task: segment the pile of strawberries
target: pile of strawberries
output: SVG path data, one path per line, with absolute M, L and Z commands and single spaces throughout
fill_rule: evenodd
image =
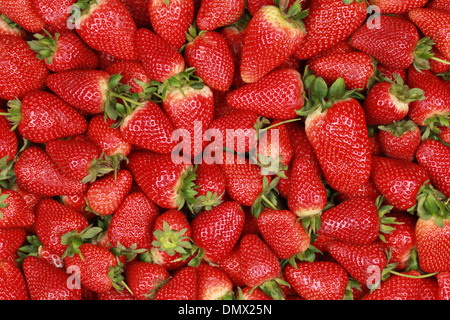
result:
M 275 0 L 0 0 L 0 300 L 218 300 L 392 300 L 449 300 L 450 294 L 450 1 L 446 0 Z

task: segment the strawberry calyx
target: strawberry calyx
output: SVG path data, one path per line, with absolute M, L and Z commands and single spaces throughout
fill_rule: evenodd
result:
M 192 241 L 190 237 L 184 236 L 188 229 L 184 228 L 178 231 L 179 230 L 170 229 L 168 222 L 164 221 L 162 230 L 155 230 L 153 234 L 156 239 L 152 243 L 153 246 L 159 250 L 166 251 L 168 255 L 172 256 L 178 253 L 182 255 L 188 254 L 192 248 Z
M 181 177 L 179 185 L 176 190 L 176 205 L 180 211 L 185 205 L 189 208 L 190 212 L 194 212 L 193 207 L 196 203 L 195 197 L 198 193 L 196 190 L 199 186 L 194 183 L 197 178 L 196 169 L 197 171 L 197 165 L 189 166 L 183 173 Z
M 64 234 L 61 238 L 61 244 L 67 245 L 67 249 L 63 254 L 61 258 L 64 259 L 66 256 L 73 257 L 74 254 L 79 254 L 81 259 L 84 260 L 84 258 L 79 248 L 82 244 L 91 241 L 101 233 L 103 229 L 99 227 L 93 227 L 92 225 L 79 232 L 76 230 L 70 231 Z
M 257 218 L 262 211 L 266 208 L 270 208 L 274 210 L 278 210 L 277 206 L 278 202 L 278 191 L 276 187 L 279 181 L 280 177 L 278 176 L 273 179 L 269 182 L 268 176 L 263 176 L 263 190 L 255 200 L 252 205 L 251 210 L 252 215 Z
M 80 14 L 81 15 L 86 14 L 91 8 L 91 7 L 95 5 L 95 6 L 99 5 L 97 0 L 78 0 L 77 2 L 73 4 L 72 11 L 72 16 L 76 15 L 75 13 L 74 15 L 74 10 L 77 10 Z
M 20 100 L 19 99 L 15 99 L 13 100 L 9 100 L 7 104 L 8 108 L 7 112 L 1 113 L 0 114 L 0 115 L 5 116 L 12 126 L 11 131 L 17 130 L 16 129 L 20 123 L 22 118 L 21 110 L 22 108 L 22 104 Z
M 285 300 L 285 298 L 281 285 L 285 286 L 290 287 L 290 284 L 280 278 L 276 278 L 274 279 L 265 281 L 261 284 L 252 288 L 249 293 L 250 295 L 257 288 L 261 289 L 264 293 L 271 297 L 275 300 Z
M 9 28 L 14 29 L 23 30 L 23 28 L 21 26 L 10 19 L 4 14 L 2 13 L 0 13 L 0 21 L 3 21 Z
M 295 27 L 301 29 L 305 33 L 305 26 L 302 20 L 307 17 L 309 13 L 308 9 L 302 11 L 301 5 L 301 1 L 297 0 L 288 8 L 289 0 L 275 0 L 274 2 L 276 6 L 280 9 L 281 15 L 283 18 Z
M 423 70 L 428 70 L 431 68 L 429 60 L 432 59 L 441 63 L 445 64 L 450 65 L 450 62 L 436 57 L 432 51 L 432 49 L 435 44 L 433 40 L 428 37 L 423 37 L 425 38 L 420 39 L 415 48 L 413 52 L 414 58 L 413 64 L 414 68 L 418 71 Z
M 392 79 L 385 78 L 382 80 L 391 83 L 390 94 L 397 98 L 400 101 L 406 103 L 423 100 L 426 98 L 422 89 L 416 88 L 409 88 L 404 82 L 403 78 L 396 74 L 394 74 L 394 81 L 390 80 Z
M 441 130 L 441 127 L 450 127 L 450 112 L 446 113 L 433 115 L 424 120 L 424 125 L 426 126 L 421 126 L 422 141 L 427 139 L 431 139 L 440 141 L 446 145 L 449 145 L 442 140 L 439 134 Z
M 117 290 L 120 294 L 124 288 L 125 289 L 132 295 L 134 294 L 127 284 L 125 280 L 124 273 L 124 264 L 117 259 L 117 265 L 110 267 L 109 268 L 108 277 L 112 280 L 112 284 L 113 288 Z
M 137 244 L 135 243 L 133 244 L 129 247 L 128 248 L 123 245 L 119 242 L 118 241 L 117 245 L 111 248 L 110 251 L 112 253 L 117 257 L 125 256 L 127 262 L 134 260 L 138 255 L 148 251 L 148 250 L 143 248 L 139 249 L 137 248 Z
M 378 126 L 378 129 L 388 132 L 392 133 L 392 135 L 396 137 L 400 137 L 406 133 L 409 132 L 413 132 L 417 127 L 417 125 L 411 120 L 410 120 L 402 119 L 404 120 L 396 121 L 388 125 L 382 125 Z
M 38 40 L 33 40 L 27 42 L 31 49 L 37 53 L 37 58 L 40 60 L 45 60 L 47 64 L 52 64 L 53 56 L 58 49 L 57 43 L 60 35 L 61 34 L 57 33 L 53 37 L 47 30 L 43 29 L 47 36 L 37 33 L 33 36 Z
M 318 249 L 310 244 L 306 250 L 302 252 L 297 253 L 290 257 L 289 258 L 280 260 L 280 262 L 282 269 L 288 264 L 292 265 L 293 267 L 297 269 L 297 261 L 306 262 L 314 262 L 316 258 L 316 254 L 324 254 Z
M 112 156 L 108 156 L 103 152 L 99 158 L 96 158 L 92 161 L 88 170 L 88 175 L 82 179 L 81 183 L 91 183 L 95 182 L 97 178 L 101 177 L 109 173 L 114 172 L 115 178 L 120 168 L 121 163 L 123 160 L 128 161 L 128 159 L 122 154 L 116 154 Z
M 379 219 L 379 232 L 380 230 L 379 236 L 380 240 L 384 242 L 386 241 L 384 235 L 382 234 L 387 234 L 392 233 L 395 229 L 396 228 L 391 225 L 398 224 L 402 224 L 399 222 L 397 222 L 395 217 L 386 217 L 386 214 L 390 212 L 393 208 L 393 206 L 389 205 L 383 205 L 385 199 L 383 196 L 379 196 L 376 200 L 375 204 L 377 208 Z
M 222 199 L 224 194 L 219 195 L 215 192 L 207 191 L 206 195 L 199 195 L 195 197 L 195 202 L 192 206 L 194 213 L 197 213 L 203 210 L 207 210 L 208 211 L 212 209 L 214 207 L 222 203 Z

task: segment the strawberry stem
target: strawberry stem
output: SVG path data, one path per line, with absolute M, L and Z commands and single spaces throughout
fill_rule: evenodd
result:
M 406 274 L 392 270 L 391 269 L 390 273 L 393 274 L 404 277 L 408 278 L 417 279 L 421 279 L 430 277 L 434 276 L 439 273 L 437 272 L 427 274 L 423 274 L 419 276 L 412 275 Z

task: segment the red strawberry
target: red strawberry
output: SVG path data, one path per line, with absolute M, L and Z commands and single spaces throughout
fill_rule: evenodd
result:
M 155 33 L 169 43 L 173 47 L 178 50 L 186 43 L 186 34 L 194 19 L 194 0 L 158 0 L 156 1 L 148 1 L 148 12 L 151 24 Z
M 309 68 L 318 76 L 323 78 L 329 86 L 340 77 L 345 81 L 346 87 L 349 90 L 359 89 L 364 90 L 370 86 L 371 79 L 375 74 L 375 67 L 372 58 L 368 55 L 362 52 L 353 52 L 349 53 L 335 54 L 312 61 L 309 65 Z
M 120 292 L 113 288 L 113 289 L 110 290 L 104 293 L 102 293 L 96 294 L 96 299 L 91 299 L 94 300 L 109 300 L 107 301 L 114 300 L 122 300 L 120 301 L 127 300 L 137 300 L 134 295 L 133 295 L 128 291 L 122 291 Z
M 308 7 L 309 13 L 307 17 L 303 20 L 305 27 L 306 34 L 303 42 L 293 54 L 300 60 L 305 60 L 310 58 L 321 52 L 326 50 L 336 45 L 347 38 L 366 21 L 368 5 L 363 1 L 346 4 L 341 0 L 321 0 L 317 1 L 311 1 L 311 5 Z
M 331 188 L 344 193 L 355 191 L 367 182 L 370 176 L 371 168 L 371 157 L 369 145 L 368 132 L 364 112 L 358 100 L 349 97 L 350 93 L 345 91 L 345 84 L 341 77 L 328 89 L 324 80 L 316 77 L 310 85 L 310 99 L 307 105 L 299 111 L 299 115 L 307 115 L 305 123 L 305 131 L 320 164 L 325 179 Z M 312 108 L 313 101 L 319 102 Z
M 417 202 L 416 198 L 421 187 L 430 178 L 424 169 L 424 168 L 415 163 L 407 160 L 395 159 L 377 156 L 372 158 L 372 168 L 371 177 L 377 188 L 386 199 L 388 203 L 398 210 L 404 211 L 414 206 Z
M 197 300 L 231 300 L 234 294 L 233 289 L 233 285 L 229 277 L 220 269 L 205 262 L 203 262 L 196 268 L 198 276 L 198 291 Z
M 89 138 L 89 140 L 96 144 L 105 155 L 112 157 L 116 155 L 121 154 L 126 157 L 130 153 L 132 148 L 132 144 L 124 139 L 120 131 L 120 128 L 116 127 L 117 122 L 111 119 L 106 118 L 102 115 L 96 115 L 90 119 L 88 126 L 87 134 Z
M 214 30 L 226 26 L 233 24 L 237 21 L 243 16 L 245 8 L 245 3 L 243 0 L 222 2 L 215 0 L 209 0 L 201 2 L 196 18 L 196 23 L 200 30 Z
M 438 287 L 438 300 L 449 300 L 450 298 L 450 272 L 446 271 L 448 272 L 442 272 L 437 275 Z
M 316 261 L 314 262 L 298 262 L 294 265 L 288 265 L 284 268 L 283 273 L 287 281 L 302 298 L 309 300 L 342 300 L 344 297 L 349 278 L 345 269 L 337 263 L 328 261 Z
M 351 46 L 349 38 L 338 43 L 332 47 L 323 51 L 312 57 L 307 60 L 307 64 L 308 64 L 313 61 L 327 56 L 331 56 L 335 54 L 349 53 L 357 51 Z
M 25 280 L 24 276 L 22 272 L 13 262 L 5 261 L 0 261 L 0 285 L 2 288 L 0 295 L 0 300 L 28 300 L 30 299 L 27 286 Z
M 26 30 L 30 32 L 37 32 L 42 30 L 45 26 L 45 22 L 34 8 L 32 1 L 28 0 L 21 0 L 17 1 L 11 0 L 3 0 L 0 4 L 0 12 L 4 13 L 7 17 L 19 25 Z
M 18 251 L 18 250 L 25 241 L 27 233 L 24 228 L 0 228 L 0 261 L 5 261 L 9 259 L 14 253 Z
M 335 198 L 338 202 L 342 202 L 348 199 L 356 197 L 361 197 L 359 196 L 370 198 L 373 202 L 377 202 L 376 201 L 381 194 L 379 190 L 376 187 L 374 183 L 370 177 L 368 181 L 368 182 L 355 191 L 350 193 L 338 193 L 335 197 Z
M 193 206 L 193 210 L 198 212 L 203 209 L 209 210 L 218 205 L 225 199 L 226 186 L 225 177 L 218 164 L 211 162 L 210 164 L 206 162 L 199 163 L 196 171 L 197 177 L 194 183 L 199 187 L 196 189 L 197 193 L 195 196 L 195 203 Z
M 151 231 L 156 220 L 159 214 L 159 208 L 145 196 L 145 194 L 141 192 L 132 192 L 126 196 L 114 214 L 108 226 L 108 236 L 111 244 L 115 247 L 123 246 L 125 248 L 146 249 L 150 251 L 152 238 Z
M 423 90 L 416 88 L 409 88 L 400 76 L 394 74 L 395 80 L 385 79 L 375 84 L 370 88 L 362 104 L 366 115 L 366 121 L 368 125 L 387 125 L 405 118 L 409 112 L 411 103 L 425 99 Z
M 238 291 L 239 293 L 237 301 L 238 300 L 259 300 L 257 301 L 266 300 L 274 300 L 273 298 L 265 293 L 260 289 L 256 287 L 257 288 L 246 287 L 242 288 L 238 287 Z
M 126 6 L 130 12 L 130 13 L 138 28 L 145 27 L 151 27 L 148 10 L 149 0 L 121 0 Z
M 46 261 L 33 256 L 27 256 L 23 262 L 23 270 L 31 300 L 81 300 L 81 287 L 79 283 L 72 279 L 70 274 L 61 269 L 57 268 Z
M 269 118 L 283 120 L 296 118 L 296 111 L 302 108 L 304 104 L 303 92 L 304 92 L 303 84 L 300 73 L 293 69 L 278 69 L 267 74 L 257 82 L 249 83 L 229 92 L 226 99 L 228 104 L 235 109 L 245 110 L 257 112 L 261 116 Z
M 0 36 L 0 46 L 1 50 L 0 59 L 0 98 L 7 100 L 20 99 L 29 91 L 37 89 L 43 89 L 45 85 L 44 81 L 49 71 L 44 61 L 40 61 L 36 56 L 35 52 L 30 48 L 24 39 L 14 36 Z
M 181 211 L 172 209 L 166 211 L 157 217 L 152 230 L 151 236 L 152 242 L 151 241 L 152 247 L 150 251 L 152 262 L 162 265 L 166 270 L 171 271 L 175 270 L 187 264 L 193 256 L 191 254 L 192 242 L 191 237 L 192 233 L 190 224 L 185 213 Z
M 450 4 L 445 0 L 429 0 L 426 6 L 426 8 L 430 8 L 432 9 L 445 11 L 450 12 Z
M 412 161 L 415 159 L 415 154 L 417 149 L 422 142 L 420 128 L 411 120 L 402 120 L 386 126 L 379 126 L 379 143 L 384 156 L 397 159 L 402 159 Z
M 54 72 L 58 72 L 81 69 L 95 69 L 98 65 L 98 58 L 94 50 L 87 46 L 76 33 L 68 31 L 67 32 L 57 33 L 55 35 L 47 34 L 46 36 L 39 34 L 35 34 L 34 37 L 38 40 L 29 41 L 28 43 L 32 49 L 38 53 L 37 55 L 38 59 L 45 61 L 49 69 Z
M 219 268 L 226 273 L 232 282 L 234 286 L 241 287 L 245 287 L 245 283 L 242 278 L 241 270 L 239 260 L 239 247 L 237 244 L 233 249 L 229 255 L 224 259 L 221 260 L 218 264 Z M 243 235 L 245 231 L 245 224 L 244 226 Z M 247 220 L 247 214 L 246 217 Z
M 450 173 L 448 169 L 450 164 L 450 147 L 438 141 L 430 140 L 425 140 L 418 148 L 416 152 L 416 158 L 419 165 L 423 167 L 430 177 L 430 183 L 447 197 L 450 197 L 450 187 L 448 182 L 450 178 Z
M 197 268 L 186 266 L 177 271 L 173 277 L 157 291 L 156 295 L 154 300 L 198 300 L 198 275 Z
M 125 270 L 125 275 L 127 283 L 137 300 L 142 300 L 153 299 L 157 293 L 158 289 L 162 287 L 166 281 L 170 279 L 170 275 L 166 269 L 158 264 L 145 262 L 136 260 L 127 264 Z
M 141 62 L 135 61 L 119 61 L 111 64 L 105 69 L 110 75 L 119 74 L 123 77 L 120 80 L 121 83 L 130 86 L 130 92 L 134 93 L 135 92 L 140 93 L 144 91 L 144 87 L 138 82 L 136 82 L 136 79 L 141 82 L 145 84 L 149 84 L 151 80 L 147 74 Z
M 392 1 L 382 0 L 372 0 L 374 5 L 379 7 L 380 13 L 385 14 L 398 14 L 405 13 L 413 9 L 422 7 L 426 5 L 427 1 L 423 0 L 412 0 L 404 1 L 396 0 Z
M 280 283 L 284 284 L 280 277 L 282 273 L 280 262 L 276 256 L 259 236 L 252 234 L 245 234 L 239 242 L 239 261 L 243 280 L 247 287 L 258 287 L 276 300 L 284 300 L 284 294 L 280 287 Z
M 183 56 L 165 40 L 148 29 L 142 28 L 136 32 L 136 45 L 138 54 L 138 58 L 141 62 L 149 77 L 153 80 L 160 82 L 164 82 L 173 76 L 185 70 L 185 62 Z
M 253 15 L 248 24 L 245 37 L 244 45 L 242 49 L 242 58 L 240 66 L 240 73 L 243 81 L 247 83 L 252 83 L 258 81 L 287 59 L 292 54 L 296 51 L 303 40 L 305 34 L 302 19 L 307 15 L 306 11 L 302 12 L 299 1 L 288 10 L 286 10 L 287 3 L 280 4 L 280 6 L 268 5 L 261 8 Z
M 308 249 L 310 242 L 310 237 L 305 230 L 295 214 L 288 210 L 273 210 L 269 209 L 263 211 L 257 218 L 258 229 L 260 230 L 262 238 L 265 242 L 277 256 L 280 259 L 290 259 L 304 252 Z
M 35 221 L 35 217 L 34 213 L 27 205 L 27 204 L 21 195 L 17 192 L 12 190 L 4 189 L 0 189 L 0 228 L 10 228 L 27 227 L 32 225 Z
M 127 60 L 136 60 L 138 57 L 135 44 L 135 35 L 137 28 L 126 6 L 119 0 L 105 0 L 100 2 L 89 0 L 79 0 L 73 7 L 79 9 L 74 22 L 77 32 L 87 45 L 96 50 L 106 52 L 120 59 Z
M 13 159 L 16 155 L 18 151 L 19 143 L 18 138 L 16 134 L 12 129 L 12 127 L 6 116 L 2 115 L 5 111 L 0 109 L 0 157 L 1 161 L 9 161 Z
M 395 81 L 395 77 L 398 75 L 405 83 L 407 80 L 407 73 L 406 69 L 400 69 L 388 67 L 378 63 L 377 66 L 377 70 L 380 74 L 382 77 Z
M 197 34 L 195 29 L 192 28 L 189 32 L 187 44 L 184 51 L 184 57 L 186 64 L 195 69 L 194 74 L 201 78 L 207 86 L 219 91 L 227 91 L 230 87 L 233 80 L 234 72 L 234 61 L 226 40 L 219 32 L 213 31 L 203 31 Z
M 408 16 L 411 21 L 417 26 L 424 35 L 434 41 L 436 46 L 436 49 L 444 55 L 448 59 L 450 59 L 450 41 L 447 36 L 450 31 L 450 12 L 442 11 L 433 9 L 425 8 L 416 8 L 418 9 L 413 9 L 408 12 Z
M 71 25 L 67 23 L 67 21 L 71 14 L 72 5 L 77 1 L 75 0 L 64 0 L 60 1 L 44 0 L 31 0 L 33 7 L 37 13 L 47 25 L 47 26 L 54 30 L 59 31 L 67 30 Z
M 88 210 L 96 213 L 100 215 L 109 215 L 114 214 L 130 191 L 133 183 L 133 178 L 130 171 L 123 169 L 115 173 L 111 173 L 98 179 L 89 185 L 86 194 L 86 202 L 89 208 Z
M 0 35 L 9 35 L 19 37 L 25 39 L 26 35 L 27 35 L 26 30 L 25 30 L 20 26 L 11 20 L 3 14 L 0 14 Z
M 245 216 L 240 204 L 234 201 L 226 201 L 208 211 L 204 211 L 197 215 L 191 223 L 193 242 L 198 246 L 201 251 L 203 258 L 212 263 L 217 263 L 224 259 L 229 255 L 241 236 L 244 224 Z

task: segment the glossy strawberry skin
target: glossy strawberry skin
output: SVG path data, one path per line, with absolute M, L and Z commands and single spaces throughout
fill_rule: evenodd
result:
M 139 261 L 136 260 L 131 262 L 126 265 L 125 272 L 125 276 L 127 280 L 127 284 L 133 293 L 137 300 L 144 300 L 151 299 L 150 295 L 152 291 L 161 286 L 162 282 L 170 277 L 169 272 L 161 266 L 157 264 Z
M 202 30 L 214 30 L 226 26 L 231 25 L 240 19 L 244 13 L 245 7 L 245 2 L 241 0 L 239 1 L 229 1 L 223 2 L 215 0 L 209 0 L 207 1 L 202 1 L 197 13 L 196 20 L 198 27 Z
M 131 85 L 130 92 L 135 93 L 133 92 L 141 93 L 143 90 L 142 86 L 135 82 L 135 78 L 136 79 L 145 83 L 150 83 L 151 79 L 147 74 L 141 62 L 135 61 L 119 61 L 113 63 L 106 68 L 105 71 L 112 75 L 121 73 L 122 77 L 120 81 L 122 84 Z
M 25 242 L 27 233 L 24 228 L 0 228 L 0 261 L 6 261 L 18 250 L 21 245 Z
M 402 159 L 412 161 L 415 159 L 415 154 L 417 149 L 421 143 L 421 133 L 419 127 L 415 125 L 413 129 L 407 131 L 400 136 L 398 136 L 392 132 L 380 130 L 379 135 L 380 146 L 384 156 L 397 159 Z
M 198 277 L 198 291 L 197 300 L 217 300 L 222 298 L 233 291 L 233 285 L 227 274 L 217 267 L 204 262 L 202 262 L 197 268 L 196 266 Z
M 182 268 L 162 287 L 158 291 L 155 297 L 155 300 L 198 300 L 198 277 L 196 268 L 188 266 Z
M 449 300 L 450 298 L 450 272 L 442 272 L 437 275 L 438 287 L 438 299 L 441 300 Z
M 6 15 L 10 19 L 22 27 L 26 30 L 30 32 L 37 32 L 42 30 L 45 26 L 45 22 L 35 10 L 32 1 L 24 0 L 16 1 L 8 0 L 4 0 L 0 5 L 0 11 Z
M 44 61 L 37 59 L 36 54 L 28 45 L 24 39 L 14 36 L 0 36 L 0 46 L 1 50 L 0 61 L 0 98 L 6 100 L 21 99 L 29 91 L 39 89 L 45 88 L 45 78 L 50 73 Z
M 67 21 L 71 13 L 68 9 L 77 1 L 74 0 L 50 1 L 46 0 L 32 0 L 31 2 L 35 11 L 48 26 L 53 30 L 60 32 L 67 31 L 69 25 Z
M 0 264 L 0 285 L 3 289 L 0 294 L 0 300 L 28 300 L 30 299 L 27 286 L 23 275 L 21 271 L 13 262 L 7 261 L 2 261 Z
M 0 223 L 0 228 L 18 228 L 31 226 L 35 221 L 35 217 L 34 213 L 28 206 L 21 194 L 13 190 L 1 189 L 0 194 L 2 196 L 7 196 L 6 200 L 3 201 L 2 204 L 8 204 L 5 208 L 0 209 L 1 216 Z
M 8 161 L 12 160 L 17 153 L 18 149 L 18 139 L 16 133 L 12 131 L 12 127 L 10 123 L 4 115 L 0 115 L 0 137 L 1 135 L 0 144 L 0 159 L 4 158 Z M 0 109 L 0 114 L 6 111 L 1 109 Z

